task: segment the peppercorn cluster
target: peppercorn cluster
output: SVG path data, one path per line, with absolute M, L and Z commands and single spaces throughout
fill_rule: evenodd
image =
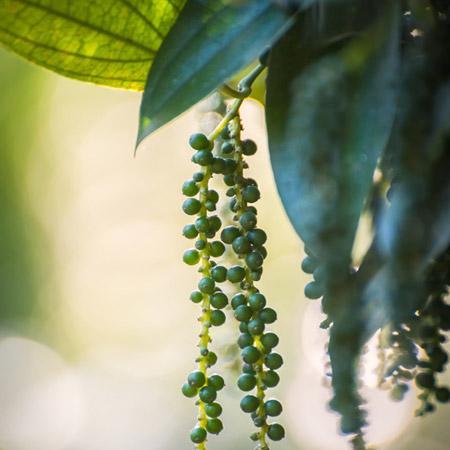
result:
M 267 437 L 274 441 L 280 441 L 286 433 L 279 423 L 268 423 L 269 417 L 275 417 L 282 413 L 282 405 L 278 400 L 266 397 L 266 390 L 279 384 L 280 378 L 276 371 L 283 365 L 282 356 L 272 350 L 280 343 L 278 336 L 266 328 L 278 319 L 275 310 L 267 306 L 266 298 L 256 287 L 254 283 L 260 280 L 267 251 L 264 245 L 267 239 L 266 233 L 257 226 L 257 211 L 253 204 L 261 197 L 256 181 L 244 177 L 243 170 L 248 167 L 243 157 L 252 155 L 258 150 L 254 141 L 240 139 L 241 125 L 237 110 L 213 140 L 198 132 L 190 137 L 190 147 L 195 150 L 192 161 L 201 167 L 182 187 L 183 194 L 187 197 L 182 206 L 183 212 L 196 218 L 183 228 L 183 235 L 194 242 L 193 247 L 185 251 L 183 259 L 187 265 L 198 265 L 201 277 L 198 283 L 198 289 L 191 293 L 190 299 L 201 306 L 199 345 L 198 368 L 189 375 L 181 390 L 185 396 L 197 399 L 198 411 L 198 422 L 191 432 L 191 439 L 198 449 L 206 449 L 207 434 L 218 434 L 224 428 L 220 419 L 222 408 L 217 401 L 217 394 L 225 385 L 223 378 L 218 374 L 209 375 L 208 370 L 217 362 L 217 355 L 209 348 L 211 341 L 211 327 L 220 326 L 226 322 L 225 309 L 231 309 L 239 325 L 238 345 L 241 349 L 242 371 L 237 382 L 238 388 L 248 393 L 241 401 L 240 406 L 243 411 L 250 414 L 258 430 L 250 437 L 258 443 L 258 449 L 268 450 Z M 219 200 L 218 192 L 210 188 L 210 180 L 215 175 L 221 175 L 226 186 L 226 194 L 229 198 L 229 207 L 232 212 L 232 224 L 222 228 L 222 220 L 216 213 Z M 227 246 L 230 253 L 235 255 L 236 264 L 227 267 L 218 260 L 226 251 Z M 223 288 L 218 286 L 225 282 L 232 288 L 231 303 Z M 220 240 L 216 238 L 220 231 Z

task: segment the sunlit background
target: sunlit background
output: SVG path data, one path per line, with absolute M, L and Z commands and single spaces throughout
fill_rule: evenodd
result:
M 194 172 L 186 142 L 190 133 L 198 130 L 205 117 L 198 107 L 147 140 L 133 159 L 140 95 L 92 86 L 58 77 L 0 51 L 0 448 L 4 450 L 185 450 L 192 448 L 187 437 L 195 416 L 194 402 L 181 396 L 180 387 L 189 371 L 195 367 L 198 307 L 187 299 L 196 282 L 196 270 L 182 264 L 181 255 L 189 243 L 180 235 L 187 218 L 182 214 L 180 185 Z M 319 304 L 304 300 L 303 287 L 307 280 L 299 268 L 304 248 L 287 220 L 277 196 L 269 163 L 262 107 L 250 101 L 242 108 L 246 135 L 256 140 L 260 150 L 251 160 L 251 172 L 259 181 L 263 199 L 259 204 L 259 222 L 269 235 L 269 254 L 260 287 L 280 314 L 274 330 L 279 334 L 285 363 L 281 370 L 282 384 L 272 393 L 281 399 L 285 407 L 281 420 L 287 429 L 287 439 L 272 446 L 278 450 L 346 450 L 346 439 L 337 435 L 337 417 L 325 407 L 330 395 L 325 351 L 326 333 L 317 327 L 322 319 Z M 410 393 L 402 403 L 391 402 L 387 392 L 376 389 L 376 342 L 369 344 L 364 366 L 364 394 L 369 401 L 370 439 L 379 449 L 440 450 L 449 449 L 448 406 L 425 419 L 413 419 L 415 392 Z M 214 330 L 216 338 L 213 344 L 223 362 L 216 367 L 224 376 L 228 387 L 219 395 L 224 407 L 225 432 L 210 439 L 210 450 L 250 449 L 254 446 L 247 436 L 252 432 L 251 420 L 239 411 L 239 393 L 234 386 L 236 324 L 230 319 L 227 325 Z

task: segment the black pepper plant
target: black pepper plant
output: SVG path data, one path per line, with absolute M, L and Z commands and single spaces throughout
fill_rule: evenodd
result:
M 257 285 L 263 273 L 266 235 L 259 222 L 255 204 L 261 196 L 256 181 L 246 176 L 247 160 L 258 150 L 254 141 L 242 138 L 241 106 L 247 97 L 256 97 L 264 104 L 271 162 L 279 195 L 293 226 L 306 246 L 301 269 L 313 277 L 305 287 L 305 298 L 320 300 L 326 319 L 319 325 L 329 334 L 328 351 L 332 380 L 329 407 L 340 415 L 340 431 L 348 436 L 353 449 L 365 449 L 364 432 L 369 422 L 359 390 L 361 357 L 368 340 L 378 334 L 379 385 L 390 390 L 391 398 L 399 401 L 413 385 L 418 393 L 417 416 L 423 416 L 450 399 L 450 390 L 439 380 L 449 358 L 445 347 L 450 327 L 449 283 L 450 271 L 450 0 L 85 0 L 62 2 L 58 0 L 0 0 L 0 41 L 3 46 L 44 67 L 70 77 L 109 86 L 143 91 L 137 143 L 216 90 L 225 98 L 221 121 L 209 135 L 195 133 L 189 140 L 197 170 L 183 185 L 183 210 L 191 219 L 182 232 L 192 245 L 183 255 L 185 263 L 198 267 L 197 288 L 189 298 L 199 306 L 199 334 L 197 363 L 181 388 L 184 395 L 195 399 L 198 419 L 190 437 L 197 449 L 207 449 L 208 435 L 222 432 L 220 393 L 224 387 L 224 377 L 211 372 L 218 358 L 213 347 L 213 330 L 227 321 L 225 311 L 230 310 L 242 361 L 237 387 L 246 393 L 239 406 L 250 415 L 256 428 L 252 438 L 260 450 L 285 437 L 284 427 L 272 420 L 282 412 L 281 402 L 271 397 L 268 390 L 278 385 L 282 358 L 275 350 L 280 339 L 270 328 L 278 316 Z M 356 252 L 355 241 L 361 222 L 370 223 L 370 244 L 365 252 Z M 218 203 L 227 197 L 232 223 L 226 226 Z M 210 186 L 213 177 L 223 181 L 220 194 Z M 244 69 L 248 75 L 236 84 L 235 79 Z M 230 265 L 228 256 L 233 255 L 237 264 Z

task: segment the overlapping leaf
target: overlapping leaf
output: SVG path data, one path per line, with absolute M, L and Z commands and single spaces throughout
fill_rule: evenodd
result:
M 52 0 L 0 0 L 0 42 L 7 48 L 40 65 L 66 76 L 103 85 L 138 90 L 143 90 L 148 71 L 162 42 L 178 16 L 184 4 L 185 0 L 85 0 L 70 1 Z

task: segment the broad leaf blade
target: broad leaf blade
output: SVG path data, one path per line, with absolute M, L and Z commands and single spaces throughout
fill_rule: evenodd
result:
M 231 3 L 218 0 L 191 0 L 187 4 L 174 27 L 166 38 L 150 71 L 141 106 L 140 128 L 138 138 L 138 143 L 155 130 L 171 120 L 206 96 L 226 80 L 257 57 L 267 46 L 273 42 L 278 32 L 289 19 L 271 0 L 255 0 Z
M 288 34 L 272 52 L 269 70 L 266 112 L 271 159 L 278 189 L 285 208 L 294 227 L 309 248 L 324 262 L 332 260 L 349 261 L 359 217 L 370 186 L 377 161 L 387 142 L 395 115 L 397 70 L 399 57 L 399 38 L 397 13 L 395 19 L 385 20 L 382 24 L 336 50 L 322 51 L 305 47 L 301 37 L 301 23 Z
M 186 0 L 149 0 L 145 2 L 137 0 L 82 0 L 72 1 L 50 0 L 0 0 L 0 43 L 29 60 L 68 77 L 114 87 L 138 90 L 143 90 L 148 71 L 162 42 L 178 16 Z

